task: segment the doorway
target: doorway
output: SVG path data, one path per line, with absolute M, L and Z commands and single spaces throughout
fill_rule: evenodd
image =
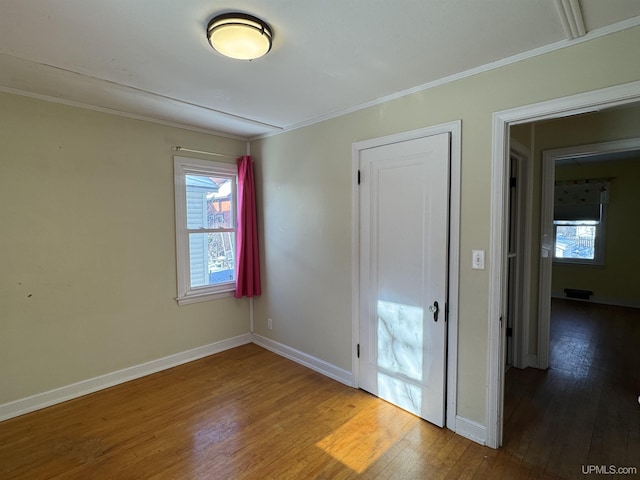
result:
M 460 121 L 356 143 L 353 147 L 352 164 L 354 187 L 352 191 L 353 231 L 352 270 L 354 280 L 352 302 L 354 353 L 353 361 L 354 384 L 417 414 L 435 424 L 455 429 L 458 289 L 460 182 Z M 407 220 L 404 205 L 413 205 L 422 204 L 414 214 L 419 218 L 437 222 L 424 231 L 424 242 L 414 245 L 417 232 L 403 232 L 403 221 L 410 230 L 425 223 Z M 396 324 L 390 328 L 386 321 L 391 319 L 421 323 L 423 333 L 419 342 L 400 340 L 402 329 Z M 405 298 L 408 290 L 383 287 L 414 277 L 420 281 L 411 281 L 411 290 L 417 289 L 412 298 Z M 430 279 L 424 262 L 430 263 L 437 259 L 439 272 Z M 443 205 L 448 205 L 448 218 L 432 214 Z M 442 157 L 443 152 L 446 160 L 432 172 L 432 159 Z M 404 357 L 409 351 L 420 354 L 411 361 Z M 429 242 L 431 227 L 437 235 L 436 242 Z M 435 190 L 426 194 L 425 185 L 430 183 Z M 425 201 L 406 201 L 408 195 Z M 400 350 L 385 347 L 393 344 L 400 345 Z M 439 292 L 430 288 L 439 282 Z M 401 151 L 416 148 L 420 153 Z M 429 197 L 438 193 L 438 202 Z M 375 268 L 370 268 L 373 257 Z M 409 238 L 411 245 L 404 245 Z
M 545 201 L 541 214 L 543 249 L 549 251 L 549 255 L 540 257 L 540 280 L 539 297 L 537 366 L 544 369 L 550 366 L 551 299 L 555 296 L 564 297 L 564 289 L 590 291 L 593 287 L 593 280 L 601 270 L 587 269 L 582 268 L 583 279 L 575 278 L 580 273 L 579 266 L 603 267 L 606 241 L 606 215 L 608 208 L 607 203 L 599 205 L 597 209 L 598 223 L 590 229 L 599 232 L 596 239 L 587 239 L 591 244 L 589 259 L 581 259 L 576 249 L 576 258 L 569 258 L 568 252 L 564 252 L 563 258 L 556 258 L 559 250 L 564 250 L 562 242 L 558 241 L 554 225 L 558 220 L 554 212 L 554 186 L 557 179 L 565 183 L 565 188 L 581 187 L 581 183 L 571 184 L 577 177 L 595 186 L 603 182 L 610 183 L 611 171 L 627 159 L 634 162 L 640 155 L 640 138 L 628 139 L 586 144 L 543 151 L 542 198 L 549 201 Z M 637 306 L 631 298 L 615 298 L 614 294 L 604 294 L 596 288 L 596 296 L 588 299 L 599 303 Z M 570 270 L 572 280 L 562 278 L 566 283 L 561 287 L 553 287 L 554 281 L 552 273 L 555 264 L 555 270 L 563 271 L 565 278 Z M 610 275 L 610 282 L 615 283 L 625 275 Z M 576 206 L 568 206 L 564 209 L 575 210 Z M 557 168 L 566 173 L 559 176 Z M 633 135 L 638 135 L 639 131 L 631 131 Z M 568 171 L 580 172 L 566 175 Z M 616 189 L 615 181 L 611 188 Z M 560 123 L 554 122 L 554 128 Z M 635 172 L 628 172 L 635 177 Z M 579 223 L 571 220 L 570 224 Z M 586 136 L 593 138 L 593 134 Z
M 538 355 L 534 344 L 531 357 L 541 359 L 525 370 L 512 369 L 505 371 L 503 448 L 510 454 L 517 452 L 525 462 L 535 463 L 544 458 L 542 469 L 569 477 L 574 476 L 582 464 L 610 464 L 637 456 L 639 450 L 627 441 L 640 417 L 636 399 L 638 394 L 640 355 L 634 347 L 640 339 L 637 323 L 640 318 L 640 289 L 634 279 L 640 260 L 637 256 L 634 223 L 629 221 L 640 208 L 640 194 L 637 189 L 637 180 L 640 176 L 640 140 L 628 137 L 639 135 L 640 106 L 631 105 L 559 119 L 547 120 L 511 128 L 511 137 L 522 139 L 529 135 L 537 163 L 536 185 L 541 185 L 547 211 L 542 214 L 542 238 L 549 238 L 549 245 L 545 247 L 553 256 L 534 258 L 532 265 L 547 261 L 548 269 L 542 268 L 539 291 L 540 305 L 547 305 L 548 309 L 538 308 L 539 333 L 546 329 L 546 337 L 536 335 Z M 575 297 L 590 296 L 588 300 Z
M 507 199 L 509 171 L 509 126 L 596 111 L 612 107 L 640 102 L 640 81 L 569 97 L 495 113 L 493 120 L 494 144 L 492 159 L 492 201 L 490 243 L 490 265 L 489 312 L 489 347 L 487 415 L 487 445 L 497 449 L 502 443 L 503 428 L 504 390 L 505 367 L 504 363 L 505 329 L 501 321 L 507 306 L 507 294 L 506 227 L 508 223 L 508 206 Z

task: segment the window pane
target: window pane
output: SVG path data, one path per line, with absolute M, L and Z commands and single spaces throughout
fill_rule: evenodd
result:
M 595 257 L 595 249 L 596 225 L 558 225 L 556 228 L 555 253 L 556 258 L 578 259 L 593 260 Z
M 189 233 L 190 273 L 192 288 L 231 282 L 235 282 L 235 232 L 222 232 L 218 233 Z
M 232 200 L 232 179 L 228 177 L 213 177 L 201 175 L 186 175 L 187 228 L 191 229 L 208 228 L 235 228 L 235 218 Z

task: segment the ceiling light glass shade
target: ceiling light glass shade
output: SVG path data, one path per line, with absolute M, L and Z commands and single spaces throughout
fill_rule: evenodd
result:
M 235 59 L 250 60 L 258 58 L 269 52 L 272 44 L 272 31 L 266 23 L 255 17 L 245 14 L 233 13 L 216 16 L 209 23 L 207 30 L 207 35 L 210 43 L 215 50 L 224 55 Z

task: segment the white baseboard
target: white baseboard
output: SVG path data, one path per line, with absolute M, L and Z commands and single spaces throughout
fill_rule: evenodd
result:
M 631 300 L 608 297 L 601 297 L 594 294 L 589 300 L 583 299 L 567 298 L 564 292 L 552 292 L 552 298 L 564 299 L 574 301 L 592 303 L 607 305 L 624 307 L 633 308 L 640 308 L 640 302 Z
M 254 333 L 252 342 L 258 345 L 277 354 L 318 372 L 326 376 L 349 386 L 354 386 L 353 381 L 353 374 L 348 371 L 288 346 Z
M 538 358 L 536 354 L 528 354 L 527 357 L 527 367 L 539 368 L 538 367 Z
M 486 427 L 474 421 L 465 418 L 458 415 L 456 418 L 456 423 L 454 432 L 466 438 L 482 445 L 486 445 L 487 435 Z
M 0 421 L 15 417 L 94 392 L 186 363 L 217 353 L 252 342 L 251 334 L 245 334 L 175 354 L 96 377 L 4 404 L 0 405 Z

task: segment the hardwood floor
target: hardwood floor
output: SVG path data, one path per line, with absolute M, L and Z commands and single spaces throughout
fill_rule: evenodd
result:
M 637 469 L 635 475 L 590 475 L 596 478 L 640 478 L 640 406 L 637 401 L 640 391 L 640 310 L 564 300 L 554 299 L 552 303 L 550 366 L 548 371 L 533 369 L 520 370 L 512 368 L 507 372 L 505 388 L 505 418 L 503 450 L 521 460 L 523 464 L 566 478 L 583 478 L 590 465 L 599 466 L 633 467 Z
M 565 333 L 584 339 L 580 345 L 555 334 L 554 355 L 564 355 L 571 349 L 579 351 L 582 359 L 572 356 L 575 366 L 552 369 L 547 373 L 530 369 L 508 374 L 506 444 L 500 451 L 483 447 L 445 429 L 440 429 L 362 391 L 348 387 L 254 345 L 247 345 L 23 416 L 0 423 L 0 479 L 308 479 L 471 479 L 578 478 L 583 462 L 639 466 L 638 405 L 630 405 L 625 395 L 638 395 L 638 354 L 619 350 L 616 343 L 638 345 L 638 322 L 632 325 L 634 335 L 620 333 L 618 321 L 634 323 L 623 315 L 612 315 L 616 331 L 603 340 L 579 323 Z
M 495 453 L 448 431 L 437 428 L 362 391 L 350 388 L 254 345 L 247 345 L 58 405 L 0 423 L 0 479 L 231 479 L 466 478 L 487 478 L 482 474 L 496 458 Z

